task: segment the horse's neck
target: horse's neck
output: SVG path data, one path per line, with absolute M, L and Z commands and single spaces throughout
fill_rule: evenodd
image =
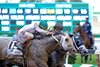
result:
M 48 44 L 46 45 L 48 45 L 46 49 L 49 54 L 55 50 L 59 44 L 58 43 L 52 36 Z M 60 37 L 61 36 L 55 36 L 55 39 L 56 37 L 59 41 Z
M 57 43 L 52 37 L 47 37 L 39 40 L 36 40 L 36 39 L 32 41 L 32 45 L 30 46 L 29 51 L 28 51 L 30 55 L 28 55 L 28 58 L 33 57 L 35 61 L 40 61 L 37 59 L 41 58 L 46 61 L 48 60 L 49 53 L 50 55 L 53 50 L 54 52 L 54 48 L 55 50 L 57 46 L 56 47 Z M 57 39 L 60 38 L 58 35 Z
M 54 38 L 50 36 L 46 36 L 48 37 L 44 37 L 43 39 L 37 40 L 39 39 L 34 39 L 32 43 L 34 48 L 35 46 L 36 48 L 34 49 L 38 48 L 38 51 L 40 49 L 44 50 L 48 50 L 49 52 L 53 51 L 56 47 L 57 43 L 56 40 L 54 40 Z M 59 35 L 55 35 L 55 38 L 57 38 L 59 41 L 60 37 Z
M 80 37 L 81 35 L 82 39 L 87 39 L 87 35 L 83 29 L 80 31 Z
M 84 42 L 86 48 L 89 48 L 90 46 L 90 41 L 87 35 L 83 29 L 82 29 L 80 33 L 80 35 Z

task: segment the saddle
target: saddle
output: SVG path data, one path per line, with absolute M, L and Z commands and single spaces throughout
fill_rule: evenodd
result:
M 10 41 L 10 43 L 8 45 L 7 54 L 7 58 L 10 59 L 14 58 L 14 56 L 22 56 L 22 52 L 20 50 L 19 51 L 15 45 L 18 43 L 15 41 Z
M 20 57 L 21 59 L 23 54 L 23 49 L 31 44 L 31 40 L 28 41 L 27 41 L 22 45 L 20 44 L 16 41 L 10 41 L 10 43 L 8 45 L 7 54 L 7 58 L 9 59 L 16 58 Z

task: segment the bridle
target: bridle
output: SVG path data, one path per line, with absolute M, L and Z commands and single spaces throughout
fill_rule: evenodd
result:
M 59 43 L 61 42 L 53 35 L 52 34 L 53 39 Z

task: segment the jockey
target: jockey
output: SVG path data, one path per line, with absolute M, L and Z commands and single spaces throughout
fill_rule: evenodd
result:
M 53 28 L 54 33 L 57 34 L 62 34 L 63 27 L 61 23 L 56 23 L 54 27 Z
M 87 35 L 90 40 L 90 41 L 93 46 L 93 42 L 91 29 L 91 24 L 89 22 L 89 18 L 86 18 L 86 20 L 82 27 L 83 27 L 83 28 Z
M 34 32 L 36 32 L 36 31 L 44 35 L 46 35 L 50 33 L 40 27 L 40 25 L 36 23 L 32 23 L 32 24 L 25 25 L 25 26 L 21 28 L 18 32 L 19 40 L 21 42 L 18 42 L 22 45 L 27 41 L 33 39 L 34 37 Z

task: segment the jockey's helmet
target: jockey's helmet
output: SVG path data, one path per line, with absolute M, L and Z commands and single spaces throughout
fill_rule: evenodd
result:
M 47 26 L 47 22 L 40 22 L 39 25 L 41 28 L 46 29 L 47 29 L 48 25 Z
M 63 27 L 61 23 L 56 23 L 54 27 L 54 29 L 59 28 L 57 29 L 63 30 Z

